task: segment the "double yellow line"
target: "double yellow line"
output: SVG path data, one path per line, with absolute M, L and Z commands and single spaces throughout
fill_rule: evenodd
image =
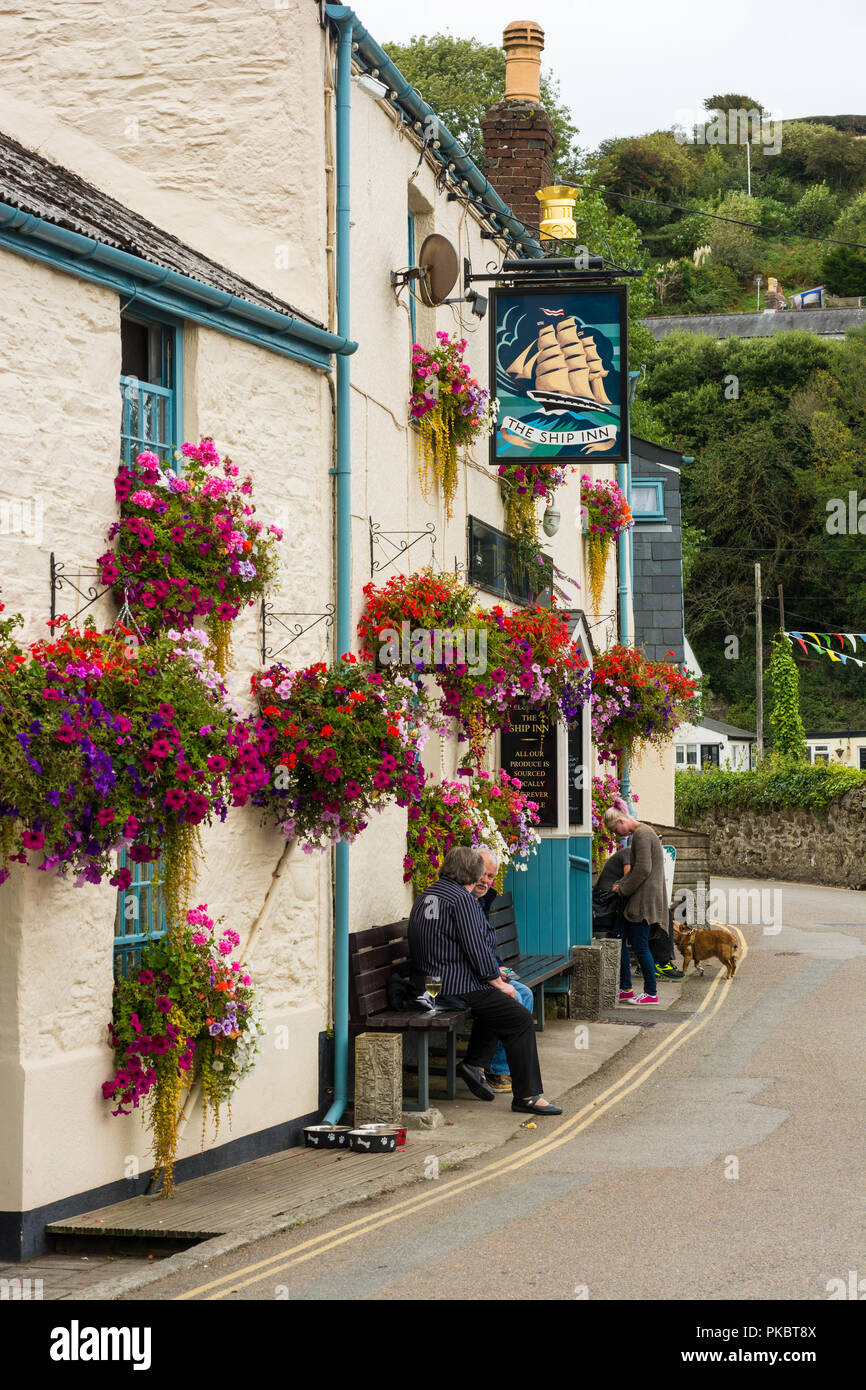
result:
M 477 1173 L 455 1178 L 427 1193 L 410 1197 L 396 1204 L 385 1214 L 369 1214 L 300 1244 L 292 1249 L 246 1266 L 178 1295 L 176 1301 L 185 1301 L 200 1297 L 212 1301 L 273 1277 L 336 1248 L 430 1207 L 457 1197 L 537 1160 L 570 1141 L 626 1096 L 645 1083 L 654 1072 L 687 1041 L 691 1041 L 712 1019 L 725 1001 L 730 985 L 721 969 L 714 978 L 698 1012 L 680 1025 L 642 1060 L 635 1065 L 598 1097 L 568 1119 L 559 1124 L 547 1138 L 519 1156 L 496 1160 Z M 748 949 L 741 932 L 733 928 L 740 940 L 739 964 L 745 959 Z

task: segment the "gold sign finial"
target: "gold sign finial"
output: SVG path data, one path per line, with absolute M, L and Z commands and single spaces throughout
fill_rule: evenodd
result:
M 573 214 L 575 204 L 579 194 L 579 189 L 563 185 L 555 185 L 537 191 L 535 195 L 541 205 L 540 235 L 549 239 L 574 241 L 577 235 L 576 225 Z

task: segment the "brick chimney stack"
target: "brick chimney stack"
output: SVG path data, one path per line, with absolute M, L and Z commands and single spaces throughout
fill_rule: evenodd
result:
M 542 28 L 533 21 L 514 21 L 505 28 L 503 41 L 506 57 L 506 89 L 504 99 L 487 112 L 482 123 L 485 152 L 485 172 L 494 188 L 521 221 L 533 230 L 538 229 L 540 214 L 536 191 L 551 184 L 553 179 L 553 156 L 556 140 L 550 120 L 540 102 L 540 68 L 544 37 Z

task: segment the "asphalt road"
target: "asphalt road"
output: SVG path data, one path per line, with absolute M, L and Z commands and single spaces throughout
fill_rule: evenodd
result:
M 763 888 L 763 913 L 738 911 L 746 947 L 736 978 L 728 986 L 716 961 L 687 983 L 675 1020 L 651 1027 L 605 1069 L 568 1095 L 563 1120 L 542 1122 L 490 1156 L 399 1192 L 247 1247 L 200 1269 L 148 1287 L 146 1298 L 166 1300 L 687 1300 L 827 1300 L 836 1280 L 866 1279 L 864 1168 L 866 941 L 866 895 L 847 890 L 713 880 L 715 889 Z

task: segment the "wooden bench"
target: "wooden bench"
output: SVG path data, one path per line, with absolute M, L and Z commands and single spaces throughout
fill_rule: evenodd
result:
M 532 989 L 537 1032 L 544 1030 L 544 983 L 554 977 L 570 974 L 575 966 L 571 954 L 554 956 L 521 955 L 512 895 L 509 891 L 495 899 L 491 906 L 490 919 L 495 931 L 496 941 L 496 951 L 506 967 L 512 969 L 523 984 Z
M 409 975 L 408 918 L 399 922 L 373 928 L 350 935 L 350 1032 L 355 1033 L 377 1030 L 406 1033 L 416 1041 L 418 1075 L 417 1099 L 404 1105 L 407 1110 L 425 1110 L 429 1108 L 430 1034 L 446 1034 L 445 1097 L 452 1100 L 456 1093 L 457 1035 L 468 1030 L 471 1019 L 470 1009 L 431 1012 L 411 1011 L 400 1012 L 388 1009 L 387 982 L 394 972 Z M 496 938 L 496 950 L 505 965 L 513 970 L 533 993 L 536 1031 L 544 1031 L 544 983 L 555 977 L 570 974 L 575 966 L 571 955 L 521 955 L 512 895 L 509 891 L 494 900 L 490 915 Z
M 446 1034 L 446 1099 L 453 1099 L 456 1093 L 456 1035 L 472 1020 L 469 1009 L 430 1012 L 426 1011 L 395 1011 L 388 1008 L 387 986 L 392 973 L 409 974 L 408 919 L 399 922 L 366 930 L 350 935 L 350 1033 L 377 1030 L 406 1033 L 416 1040 L 418 1077 L 416 1101 L 404 1102 L 404 1108 L 409 1111 L 429 1109 L 429 1047 L 431 1034 Z

